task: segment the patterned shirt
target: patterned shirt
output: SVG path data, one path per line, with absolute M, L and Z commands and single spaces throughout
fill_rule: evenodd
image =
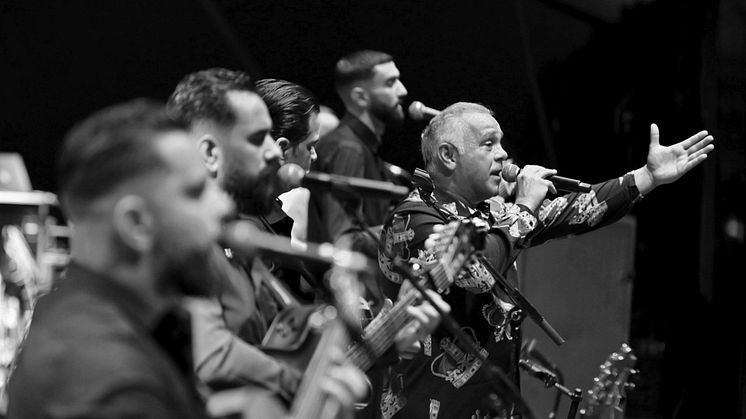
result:
M 388 280 L 383 286 L 386 295 L 395 300 L 403 277 L 392 269 L 393 259 L 398 257 L 427 266 L 437 260 L 438 256 L 426 248 L 425 242 L 435 227 L 454 220 L 477 219 L 487 224 L 489 229 L 481 252 L 494 269 L 503 274 L 513 287 L 518 284 L 514 261 L 522 249 L 542 243 L 550 239 L 587 232 L 611 223 L 626 215 L 641 197 L 630 173 L 622 177 L 594 185 L 589 193 L 572 193 L 545 200 L 535 212 L 524 206 L 509 202 L 499 203 L 491 208 L 487 201 L 474 208 L 455 199 L 436 198 L 433 186 L 426 177 L 418 176 L 418 188 L 395 209 L 384 225 L 379 245 L 379 265 Z M 495 380 L 475 357 L 460 348 L 456 339 L 442 326 L 422 342 L 422 350 L 412 360 L 401 363 L 392 372 L 384 387 L 380 405 L 381 416 L 386 419 L 393 417 L 470 418 L 477 412 L 488 411 L 489 394 L 497 392 Z M 519 374 L 520 324 L 523 316 L 511 300 L 502 292 L 490 292 L 495 281 L 487 268 L 478 262 L 468 262 L 443 297 L 451 306 L 453 316 L 478 346 L 482 355 L 497 366 L 518 388 Z M 506 400 L 502 400 L 515 415 L 520 412 Z

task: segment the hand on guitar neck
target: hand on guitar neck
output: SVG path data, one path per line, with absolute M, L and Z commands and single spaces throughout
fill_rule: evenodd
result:
M 400 357 L 406 359 L 411 359 L 421 348 L 421 340 L 434 331 L 440 323 L 441 318 L 437 310 L 428 301 L 422 301 L 422 303 L 415 306 L 407 306 L 406 311 L 411 319 L 396 335 L 394 338 L 395 347 Z M 438 305 L 441 310 L 445 312 L 450 312 L 450 306 L 442 299 L 440 295 L 431 290 L 427 290 L 428 295 L 433 302 Z M 408 290 L 412 287 L 407 280 L 402 287 L 403 292 L 411 292 Z M 393 303 L 387 299 L 383 310 L 393 307 Z

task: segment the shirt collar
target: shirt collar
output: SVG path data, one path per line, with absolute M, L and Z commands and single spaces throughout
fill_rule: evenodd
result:
M 429 175 L 426 171 L 417 168 L 414 175 L 415 182 L 421 195 L 427 197 L 435 205 L 439 206 L 452 215 L 459 217 L 478 217 L 486 221 L 491 221 L 491 214 L 489 202 L 485 201 L 481 202 L 473 207 L 444 190 L 436 188 Z
M 347 125 L 357 137 L 361 139 L 366 146 L 375 154 L 377 154 L 381 143 L 381 139 L 367 126 L 359 119 L 350 113 L 346 113 L 343 118 L 342 123 Z

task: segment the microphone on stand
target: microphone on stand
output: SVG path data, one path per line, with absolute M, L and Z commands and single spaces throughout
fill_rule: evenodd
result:
M 536 340 L 537 339 L 533 338 L 522 347 L 521 354 L 535 359 L 545 367 L 553 371 L 559 371 L 558 366 L 553 362 L 536 349 Z
M 531 360 L 522 357 L 519 361 L 519 366 L 525 370 L 528 374 L 542 381 L 547 388 L 555 385 L 558 381 L 558 376 L 552 371 L 544 367 L 538 363 Z
M 379 181 L 361 178 L 316 172 L 306 172 L 298 165 L 292 163 L 281 166 L 277 173 L 282 182 L 291 187 L 297 187 L 301 186 L 311 189 L 320 189 L 358 194 L 367 197 L 375 197 L 388 199 L 393 198 L 406 198 L 410 192 L 409 188 L 385 181 Z
M 410 105 L 408 109 L 409 116 L 414 120 L 426 120 L 438 115 L 441 111 L 425 106 L 421 101 L 413 101 Z
M 569 192 L 591 192 L 591 185 L 582 181 L 555 175 L 545 178 L 552 182 L 557 190 Z M 501 173 L 503 179 L 509 182 L 515 182 L 521 169 L 516 165 L 508 163 L 503 166 Z
M 239 220 L 225 225 L 219 240 L 220 244 L 229 248 L 248 259 L 255 257 L 259 254 L 293 258 L 332 265 L 360 272 L 366 272 L 375 267 L 368 257 L 360 253 L 339 248 L 329 243 L 316 244 L 308 242 L 305 249 L 300 249 L 291 245 L 290 239 L 261 231 L 249 221 Z
M 408 185 L 411 185 L 413 181 L 413 177 L 411 173 L 400 167 L 390 163 L 384 162 L 384 166 L 389 173 L 395 177 L 395 179 L 401 183 Z

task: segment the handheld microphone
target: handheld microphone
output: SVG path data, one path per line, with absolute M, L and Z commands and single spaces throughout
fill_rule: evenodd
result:
M 316 244 L 307 243 L 305 249 L 300 249 L 291 245 L 290 239 L 261 231 L 249 221 L 240 220 L 231 222 L 224 226 L 222 233 L 219 239 L 220 244 L 227 247 L 249 259 L 261 254 L 266 255 L 295 258 L 313 262 L 319 262 L 361 272 L 371 270 L 373 265 L 366 256 L 361 253 L 338 248 L 329 243 Z
M 555 175 L 553 175 L 546 178 L 551 181 L 557 190 L 569 192 L 590 192 L 591 188 L 590 184 L 582 182 L 578 180 Z M 515 182 L 521 169 L 516 165 L 508 163 L 503 166 L 501 173 L 503 179 L 509 182 Z
M 409 116 L 414 120 L 424 120 L 429 119 L 439 114 L 440 112 L 439 110 L 435 109 L 425 106 L 422 102 L 418 101 L 413 101 L 410 105 L 408 109 Z
M 297 187 L 302 186 L 311 189 L 322 189 L 352 193 L 366 197 L 373 197 L 389 199 L 392 198 L 405 198 L 410 192 L 408 188 L 390 182 L 373 180 L 361 178 L 316 172 L 306 172 L 298 165 L 292 163 L 283 165 L 277 172 L 280 179 L 287 185 L 291 187 Z

